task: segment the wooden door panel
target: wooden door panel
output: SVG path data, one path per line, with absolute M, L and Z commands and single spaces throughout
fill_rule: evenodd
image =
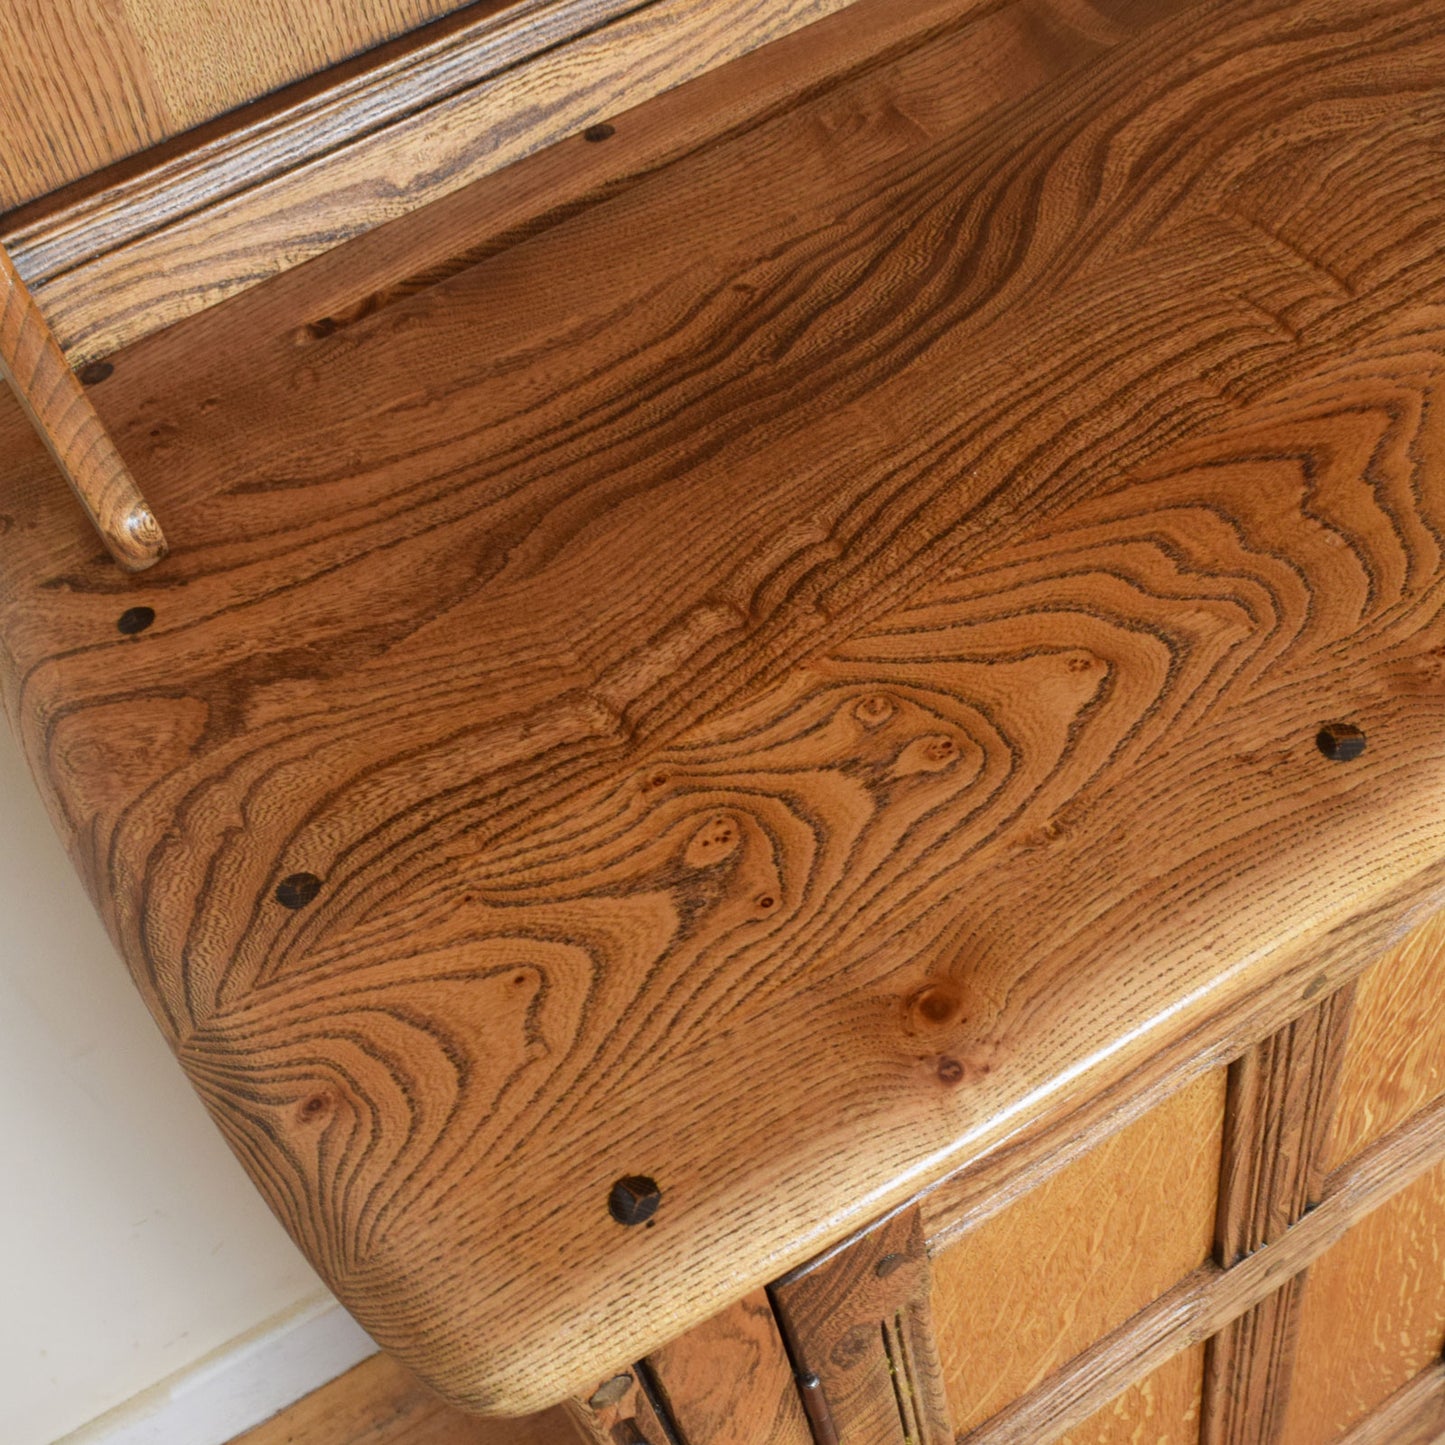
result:
M 1417 930 L 1373 966 L 1360 980 L 1347 1048 L 1334 1127 L 1327 1158 L 1328 1168 L 1338 1167 L 1438 1097 L 1445 1088 L 1445 913 L 1441 913 Z
M 1204 1345 L 1184 1350 L 1080 1426 L 1059 1437 L 1059 1445 L 1195 1445 L 1199 1438 L 1204 1365 Z
M 1312 1266 L 1305 1287 L 1294 1379 L 1283 1435 L 1283 1445 L 1325 1445 L 1370 1414 L 1438 1358 L 1445 1343 L 1445 1166 L 1441 1164 L 1362 1220 Z
M 1212 1246 L 1225 1098 L 1225 1074 L 1218 1070 L 1200 1079 L 944 1249 L 934 1261 L 933 1300 L 941 1364 L 955 1425 L 961 1432 L 978 1426 L 1161 1295 L 1208 1259 Z

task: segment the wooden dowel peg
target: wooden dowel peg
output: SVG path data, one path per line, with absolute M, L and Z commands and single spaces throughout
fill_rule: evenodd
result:
M 0 369 L 117 563 L 129 571 L 142 571 L 165 557 L 167 548 L 162 529 L 4 247 L 0 245 Z

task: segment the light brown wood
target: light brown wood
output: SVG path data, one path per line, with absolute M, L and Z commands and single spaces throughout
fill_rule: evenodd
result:
M 644 1366 L 639 1364 L 613 1374 L 582 1395 L 567 1401 L 564 1408 L 579 1434 L 594 1445 L 678 1445 L 669 1421 L 665 1422 L 666 1407 L 658 1397 L 655 1387 Z
M 714 1318 L 666 1345 L 647 1359 L 659 1390 L 686 1445 L 813 1445 L 797 1385 L 767 1292 L 759 1290 Z
M 1208 1445 L 1266 1445 L 1280 1438 L 1292 1388 L 1300 1318 L 1306 1278 L 1298 1275 L 1217 1333 L 1208 1344 L 1201 1438 Z
M 1060 1436 L 1060 1445 L 1195 1445 L 1199 1438 L 1205 1348 L 1198 1346 L 1182 1351 L 1081 1425 Z
M 1436 1445 L 1445 1435 L 1445 1363 L 1438 1363 L 1428 1368 L 1398 1391 L 1378 1410 L 1341 1438 L 1339 1445 Z
M 638 103 L 844 9 L 852 0 L 768 0 L 745 7 L 716 0 L 526 0 L 508 5 L 489 4 L 439 37 L 285 105 L 267 104 L 192 147 L 104 190 L 12 220 L 6 240 L 70 357 L 87 361 L 247 289 L 378 225 L 438 203 L 458 189 L 566 138 L 571 159 L 546 204 L 565 209 L 581 178 L 658 165 L 698 145 L 695 99 L 655 120 L 635 113 Z M 874 0 L 865 15 L 702 96 L 709 133 L 754 122 L 820 82 L 933 27 L 986 7 L 985 0 Z M 585 127 L 605 117 L 617 120 L 631 138 L 616 161 L 583 141 Z
M 1351 984 L 1240 1058 L 1230 1070 L 1214 1257 L 1226 1269 L 1263 1246 L 1277 1242 L 1322 1197 L 1329 1140 L 1354 1003 L 1355 986 Z M 1201 1436 L 1206 1445 L 1265 1445 L 1279 1437 L 1289 1397 L 1304 1279 L 1297 1278 L 1219 1332 L 1209 1341 Z
M 0 5 L 0 165 L 0 211 L 9 209 L 286 84 L 459 7 L 463 0 L 203 0 L 121 0 L 100 6 L 91 0 L 5 0 Z
M 397 1363 L 385 1355 L 376 1355 L 233 1441 L 233 1445 L 582 1445 L 583 1439 L 563 1409 L 523 1420 L 491 1421 L 465 1416 L 448 1407 Z
M 770 1291 L 798 1373 L 815 1416 L 815 1432 L 820 1445 L 948 1445 L 955 1439 L 932 1326 L 929 1262 L 920 1214 L 911 1209 L 893 1215 L 838 1249 L 779 1281 Z
M 4 249 L 0 245 L 0 376 L 8 385 L 114 559 L 129 572 L 145 570 L 165 557 L 167 549 L 164 535 L 152 511 Z
M 147 999 L 237 1152 L 298 1241 L 372 1330 L 470 1409 L 525 1410 L 588 1387 L 957 1169 L 1076 1118 L 1088 1099 L 1192 1067 L 1330 991 L 1441 897 L 1445 784 L 1440 772 L 1437 387 L 1445 334 L 1438 143 L 1445 55 L 1439 0 L 1196 6 L 1017 5 L 998 12 L 1022 38 L 981 114 L 956 79 L 985 32 L 964 26 L 798 104 L 324 337 L 303 270 L 123 353 L 98 399 L 186 547 L 146 596 L 157 625 L 116 654 L 116 596 L 13 416 L 0 413 L 0 686 L 55 815 Z M 653 1229 L 623 1227 L 606 1212 L 613 1180 L 651 1174 L 664 1195 Z M 1358 720 L 1371 740 L 1359 762 L 1329 762 L 1313 740 L 1328 719 Z M 298 873 L 322 885 L 299 911 L 276 895 Z
M 1445 1340 L 1445 1168 L 1442 1164 L 1355 1226 L 1337 1245 L 1313 1264 L 1307 1281 L 1301 1319 L 1296 1381 L 1282 1438 L 1284 1445 L 1325 1445 L 1370 1414 L 1439 1357 Z
M 1445 1160 L 1445 1106 L 1436 1106 L 1369 1149 L 1327 1180 L 1321 1203 L 1281 1237 L 1226 1270 L 1211 1262 L 1053 1375 L 1030 1394 L 961 1438 L 968 1445 L 1045 1445 L 1087 1419 L 1184 1350 L 1198 1346 L 1295 1279 L 1357 1224 Z
M 1210 1255 L 1218 1187 L 1226 1076 L 1220 1071 L 1202 1078 L 1026 1196 L 934 1255 L 932 1296 L 940 1357 L 955 1424 L 966 1431 L 989 1419 L 1200 1267 Z
M 1445 913 L 1429 921 L 1362 976 L 1342 1081 L 1339 1106 L 1329 1148 L 1329 1166 L 1338 1167 L 1369 1143 L 1392 1130 L 1445 1091 Z
M 1333 1122 L 1341 1070 L 1350 1029 L 1355 988 L 1351 984 L 1240 1058 L 1230 1071 L 1215 1248 L 1217 1261 L 1227 1268 L 1264 1245 L 1275 1242 L 1319 1200 L 1328 1169 L 1326 1142 Z

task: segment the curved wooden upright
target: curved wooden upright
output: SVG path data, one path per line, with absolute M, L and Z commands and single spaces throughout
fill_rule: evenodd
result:
M 1211 1385 L 1210 1445 L 1237 1445 L 1275 1381 L 1298 1314 L 1265 1304 L 1401 1181 L 1440 1164 L 1445 1106 L 1411 1097 L 1339 1160 L 1328 1153 L 1336 1096 L 1352 1118 L 1351 981 L 1445 901 L 1445 0 L 863 0 L 421 212 L 117 354 L 107 404 L 148 417 L 134 454 L 188 545 L 123 595 L 151 625 L 118 632 L 122 588 L 84 545 L 16 411 L 0 411 L 0 689 L 55 818 L 153 1014 L 237 1156 L 307 1256 L 376 1338 L 468 1411 L 517 1414 L 580 1396 L 601 1439 L 644 1439 L 668 1387 L 662 1347 L 748 1298 L 756 1310 L 719 1337 L 767 1343 L 766 1394 L 791 1360 L 818 1440 L 1041 1441 L 1157 1365 L 1180 1398 Z M 1085 1301 L 1033 1350 L 1025 1321 L 991 1344 L 994 1319 L 1042 1299 Z M 1120 1256 L 1107 1298 L 1071 1245 Z M 974 1378 L 977 1359 L 1020 1342 L 993 1394 Z M 1024 1237 L 1037 1285 L 1021 1293 L 1000 1272 Z M 1028 1231 L 984 1229 L 1030 1188 Z M 773 1439 L 801 1429 L 791 1395 Z
M 0 245 L 0 375 L 7 381 L 115 560 L 128 571 L 143 571 L 164 558 L 168 549 L 161 527 L 6 251 Z

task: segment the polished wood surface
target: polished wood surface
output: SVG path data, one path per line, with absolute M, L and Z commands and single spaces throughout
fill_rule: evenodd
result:
M 959 1437 L 967 1445 L 1046 1445 L 1087 1420 L 1183 1351 L 1205 1342 L 1284 1288 L 1348 1234 L 1353 1226 L 1445 1161 L 1445 1106 L 1437 1104 L 1327 1178 L 1320 1203 L 1274 1243 L 1264 1246 L 1227 1270 L 1212 1261 L 987 1422 Z
M 1368 1216 L 1311 1267 L 1305 1292 L 1294 1387 L 1282 1437 L 1283 1445 L 1326 1445 L 1370 1414 L 1440 1357 L 1445 1337 L 1445 1166 L 1439 1166 Z
M 583 1437 L 562 1409 L 524 1420 L 490 1421 L 464 1415 L 447 1406 L 402 1367 L 385 1355 L 376 1355 L 235 1440 L 231 1445 L 583 1445 Z
M 1212 1249 L 1226 1081 L 1222 1071 L 1207 1075 L 1028 1195 L 936 1254 L 933 1270 L 935 1328 L 955 1425 L 962 1431 L 981 1424 L 1202 1266 Z
M 0 133 L 0 212 L 21 204 L 298 78 L 315 72 L 459 7 L 465 0 L 208 0 L 202 6 L 180 0 L 119 0 L 105 5 L 86 0 L 4 0 L 0 5 Z
M 622 124 L 630 143 L 602 148 L 626 157 L 573 157 L 548 205 L 575 205 L 580 172 L 604 186 L 639 165 L 655 167 L 724 130 L 753 123 L 832 76 L 961 11 L 959 0 L 874 0 L 857 22 L 843 24 L 796 53 L 774 57 L 658 118 L 638 115 L 638 103 L 846 8 L 852 0 L 766 0 L 743 7 L 726 0 L 492 0 L 348 75 L 328 76 L 289 102 L 280 96 L 113 184 L 15 216 L 2 232 L 69 356 L 82 363 L 245 290 L 378 225 L 436 204 L 475 180 L 564 139 L 590 152 Z
M 1204 1349 L 1198 1346 L 1181 1352 L 1083 1424 L 1059 1437 L 1060 1445 L 1196 1445 L 1199 1438 Z
M 1339 1439 L 1338 1445 L 1438 1445 L 1445 1436 L 1445 1360 L 1434 1364 L 1400 1389 L 1375 1412 Z
M 164 558 L 167 548 L 162 529 L 35 303 L 4 250 L 0 245 L 0 379 L 6 382 L 112 556 L 128 571 L 142 571 Z
M 1330 1167 L 1338 1167 L 1368 1144 L 1393 1129 L 1445 1092 L 1445 913 L 1420 928 L 1362 976 L 1344 1066 L 1338 1110 L 1328 1152 Z
M 1018 2 L 946 32 L 521 238 L 432 287 L 394 291 L 365 316 L 318 335 L 307 268 L 124 352 L 95 398 L 183 549 L 136 583 L 105 568 L 17 414 L 0 410 L 0 686 L 54 815 L 152 1009 L 240 1158 L 311 1258 L 376 1336 L 470 1409 L 525 1412 L 591 1386 L 942 1178 L 1134 1077 L 1223 1047 L 1241 1010 L 1314 1002 L 1443 896 L 1440 435 L 1432 405 L 1445 347 L 1445 202 L 1438 186 L 1445 12 L 1438 0 L 1281 0 L 1201 6 Z M 607 1205 L 616 1180 L 636 1175 L 661 1189 L 653 1227 L 618 1224 Z M 1335 720 L 1364 727 L 1365 756 L 1333 762 L 1315 740 Z M 981 102 L 957 76 L 985 55 L 999 80 Z M 116 635 L 121 610 L 155 609 L 138 640 Z M 1329 1200 L 1290 1233 L 1317 1239 Z M 393 280 L 416 275 L 394 233 Z

